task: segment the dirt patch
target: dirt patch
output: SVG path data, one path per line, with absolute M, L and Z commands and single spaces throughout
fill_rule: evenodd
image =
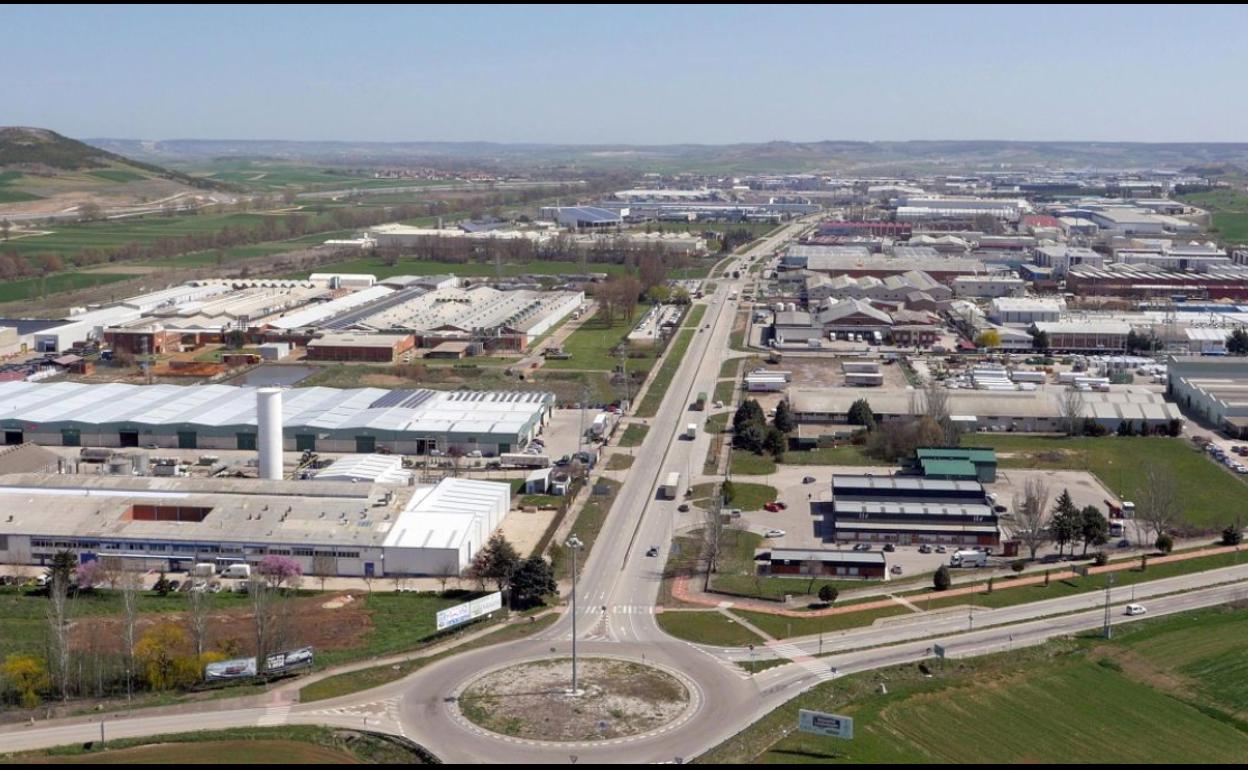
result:
M 467 719 L 491 731 L 530 740 L 563 741 L 606 740 L 645 733 L 671 723 L 689 706 L 690 695 L 684 684 L 668 673 L 638 663 L 604 658 L 580 659 L 578 669 L 578 686 L 583 692 L 575 698 L 567 693 L 571 678 L 571 659 L 559 659 L 526 663 L 492 672 L 472 683 L 459 698 L 460 711 Z
M 359 647 L 372 626 L 371 617 L 358 600 L 347 600 L 345 593 L 326 600 L 324 596 L 294 599 L 286 616 L 282 643 L 291 646 L 312 646 L 318 650 L 333 650 Z M 208 648 L 240 654 L 254 653 L 254 614 L 248 605 L 211 613 L 212 620 L 208 625 Z M 75 620 L 72 637 L 80 649 L 102 652 L 120 653 L 123 647 L 122 634 L 123 618 L 116 616 L 88 617 Z M 138 618 L 136 637 L 140 637 L 148 628 L 161 623 L 171 623 L 186 628 L 186 613 L 176 612 L 144 613 Z

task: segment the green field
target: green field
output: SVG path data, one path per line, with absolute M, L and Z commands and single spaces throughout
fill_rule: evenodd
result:
M 641 417 L 652 417 L 656 415 L 663 401 L 695 333 L 694 329 L 685 329 L 680 331 L 674 341 L 669 344 L 665 358 L 657 373 L 653 377 L 644 397 L 635 413 Z
M 771 455 L 759 455 L 744 449 L 733 449 L 731 455 L 731 471 L 733 475 L 769 475 L 777 471 L 777 465 Z
M 134 274 L 69 272 L 55 274 L 45 277 L 0 282 L 0 302 L 18 301 L 35 299 L 56 293 L 96 287 L 140 277 Z
M 804 617 L 793 617 L 743 610 L 732 611 L 771 636 L 778 638 L 787 638 L 848 629 L 871 625 L 876 619 L 913 613 L 901 605 L 880 608 L 849 613 Z
M 810 450 L 794 450 L 786 451 L 783 456 L 782 464 L 795 465 L 844 465 L 855 466 L 878 465 L 882 462 L 869 457 L 862 453 L 859 447 L 851 445 L 845 445 L 836 447 L 823 447 Z
M 1248 692 L 1247 611 L 1218 608 L 1122 626 L 1112 643 L 1091 636 L 1057 640 L 1042 646 L 926 667 L 907 665 L 841 678 L 802 694 L 698 759 L 704 763 L 1072 763 L 1248 763 L 1248 724 L 1243 695 Z M 855 738 L 850 742 L 793 731 L 801 707 L 853 716 Z M 879 693 L 879 682 L 887 682 L 887 694 Z
M 148 266 L 159 266 L 193 268 L 231 262 L 320 245 L 327 240 L 351 237 L 353 230 L 336 230 L 307 235 L 292 239 L 266 242 L 217 250 L 190 252 L 172 257 L 140 261 L 134 264 Z
M 646 424 L 630 424 L 624 429 L 619 442 L 619 446 L 626 447 L 635 447 L 640 445 L 644 440 L 649 429 Z
M 764 504 L 775 500 L 778 494 L 776 489 L 768 485 L 754 483 L 733 481 L 733 499 L 725 505 L 730 508 L 739 508 L 745 511 L 752 511 L 761 510 Z M 691 490 L 694 504 L 704 507 L 709 507 L 709 499 L 714 490 L 714 484 L 708 482 L 695 485 Z M 756 541 L 750 549 L 750 558 L 754 547 L 758 546 Z M 758 535 L 749 535 L 757 539 Z M 739 530 L 728 530 L 733 533 Z
M 566 360 L 547 360 L 542 369 L 612 372 L 620 361 L 615 352 L 622 345 L 627 346 L 626 337 L 634 326 L 633 322 L 616 317 L 609 326 L 605 324 L 600 313 L 596 313 L 567 337 L 563 344 L 564 351 L 571 354 L 571 358 Z M 648 371 L 657 358 L 657 347 L 631 349 L 628 361 L 629 374 Z
M 591 550 L 617 496 L 621 483 L 611 479 L 601 478 L 596 482 L 597 486 L 605 487 L 609 494 L 600 496 L 592 495 L 584 505 L 573 524 L 570 531 L 578 536 L 584 546 L 578 559 L 583 564 Z M 566 578 L 570 573 L 570 557 L 565 546 L 557 544 L 552 546 L 550 554 L 552 566 L 558 578 Z
M 983 446 L 996 448 L 1001 468 L 1026 468 L 1088 470 L 1097 475 L 1104 484 L 1123 500 L 1143 500 L 1143 468 L 1154 465 L 1170 469 L 1176 478 L 1179 497 L 1185 504 L 1184 517 L 1194 528 L 1206 530 L 1220 529 L 1233 520 L 1242 507 L 1248 488 L 1242 481 L 1213 463 L 1191 444 L 1180 439 L 1149 437 L 1055 438 L 1045 437 L 977 434 L 965 437 L 964 446 Z
M 87 249 L 111 250 L 132 243 L 150 244 L 158 239 L 213 232 L 228 226 L 252 229 L 265 219 L 263 215 L 251 213 L 230 213 L 226 214 L 180 214 L 172 217 L 154 216 L 116 220 L 75 223 L 58 223 L 49 228 L 52 233 L 13 241 L 5 245 L 5 249 L 26 256 L 45 253 L 55 253 L 67 259 Z
M 659 626 L 669 635 L 697 643 L 725 646 L 739 646 L 762 643 L 762 638 L 731 618 L 717 611 L 669 611 L 658 614 L 656 618 Z
M 0 172 L 0 203 L 14 203 L 40 200 L 41 196 L 10 188 L 12 184 L 22 179 L 23 173 L 14 171 Z M 7 251 L 8 243 L 0 241 Z
M 138 181 L 149 178 L 142 174 L 131 171 L 120 169 L 106 169 L 88 172 L 90 176 L 107 181 L 119 183 L 125 183 L 133 181 Z
M 1248 195 L 1238 190 L 1221 189 L 1208 192 L 1180 196 L 1182 200 L 1210 211 L 1212 215 L 1212 227 L 1224 242 L 1242 243 L 1248 239 Z

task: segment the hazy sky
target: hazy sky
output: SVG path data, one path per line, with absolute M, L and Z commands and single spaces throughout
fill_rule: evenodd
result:
M 0 7 L 0 124 L 45 126 L 74 137 L 398 140 L 472 140 L 569 143 L 718 143 L 787 140 L 1021 139 L 1042 140 L 1248 141 L 1248 9 L 1195 6 L 883 7 L 614 7 L 347 7 L 247 6 L 214 8 Z

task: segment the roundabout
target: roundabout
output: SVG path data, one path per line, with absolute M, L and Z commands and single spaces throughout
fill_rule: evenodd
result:
M 644 739 L 675 728 L 692 716 L 701 701 L 696 684 L 673 669 L 618 656 L 589 656 L 578 659 L 577 693 L 571 690 L 572 664 L 571 657 L 546 657 L 514 662 L 488 670 L 463 685 L 452 702 L 451 710 L 456 721 L 478 733 L 490 734 L 507 741 L 535 744 L 572 744 L 615 743 Z

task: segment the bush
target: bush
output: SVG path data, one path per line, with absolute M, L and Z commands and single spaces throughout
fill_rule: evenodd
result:
M 826 584 L 821 586 L 818 592 L 818 597 L 823 604 L 830 605 L 834 603 L 838 597 L 839 593 L 837 589 L 831 585 Z
M 1094 557 L 1094 562 L 1095 566 L 1104 566 L 1108 563 L 1109 559 L 1107 554 L 1102 551 L 1097 551 Z
M 1021 573 L 1025 569 L 1026 565 L 1026 561 L 1023 559 L 1017 559 L 1011 563 L 1011 568 L 1014 573 Z
M 936 591 L 947 591 L 951 586 L 952 582 L 950 572 L 947 565 L 941 565 L 939 569 L 935 572 L 933 579 L 933 586 Z
M 1233 546 L 1241 544 L 1243 540 L 1243 533 L 1234 525 L 1229 525 L 1222 532 L 1221 544 L 1225 546 Z
M 1162 533 L 1157 539 L 1155 543 L 1155 548 L 1163 554 L 1169 554 L 1172 550 L 1174 545 L 1173 538 L 1167 533 Z

